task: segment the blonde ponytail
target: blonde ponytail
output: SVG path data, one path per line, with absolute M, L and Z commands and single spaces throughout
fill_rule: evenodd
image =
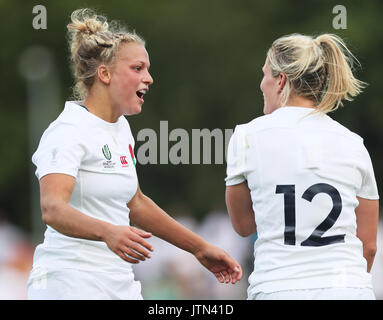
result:
M 346 46 L 340 37 L 332 34 L 323 34 L 314 39 L 313 37 L 299 34 L 294 34 L 282 37 L 274 41 L 267 54 L 267 59 L 274 77 L 278 76 L 280 73 L 284 73 L 287 79 L 286 84 L 281 94 L 282 97 L 281 104 L 285 106 L 292 92 L 295 95 L 301 96 L 313 101 L 317 111 L 325 113 L 336 110 L 338 107 L 343 105 L 342 100 L 344 99 L 350 101 L 354 97 L 358 95 L 367 84 L 355 78 L 352 72 L 353 63 L 358 62 Z
M 336 110 L 339 106 L 343 106 L 342 99 L 350 101 L 355 97 L 362 92 L 362 90 L 367 84 L 355 78 L 352 71 L 353 64 L 359 62 L 346 46 L 341 38 L 332 34 L 324 34 L 319 36 L 314 40 L 322 49 L 328 76 L 326 89 L 322 99 L 316 109 L 325 113 Z
M 75 81 L 74 92 L 74 98 L 82 100 L 87 94 L 94 81 L 98 66 L 102 64 L 111 64 L 122 42 L 134 42 L 145 46 L 144 40 L 135 33 L 126 31 L 115 23 L 109 24 L 106 17 L 97 14 L 93 11 L 89 9 L 78 9 L 71 14 L 71 22 L 67 25 L 72 66 Z

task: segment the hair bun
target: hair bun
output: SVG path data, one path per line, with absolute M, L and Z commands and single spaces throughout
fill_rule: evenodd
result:
M 77 36 L 85 36 L 83 35 L 89 36 L 100 32 L 104 32 L 108 31 L 109 26 L 106 17 L 98 15 L 93 11 L 89 9 L 78 9 L 71 14 L 71 23 L 67 27 L 69 31 L 73 33 Z

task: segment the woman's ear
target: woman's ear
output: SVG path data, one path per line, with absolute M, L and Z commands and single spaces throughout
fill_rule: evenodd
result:
M 278 94 L 281 93 L 286 83 L 287 77 L 286 79 L 286 74 L 285 74 L 281 72 L 278 77 L 279 77 L 278 86 L 279 87 L 278 90 Z
M 98 76 L 101 82 L 108 85 L 110 83 L 111 77 L 110 71 L 107 66 L 103 65 L 100 65 L 97 70 Z

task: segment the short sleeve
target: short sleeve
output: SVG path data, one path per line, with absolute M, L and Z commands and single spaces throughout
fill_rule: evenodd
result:
M 134 150 L 135 145 L 135 141 L 132 133 L 130 125 L 127 119 L 124 116 L 123 121 L 124 126 L 125 134 L 131 143 Z
M 369 154 L 366 148 L 363 145 L 363 151 L 364 171 L 361 188 L 357 191 L 357 196 L 363 198 L 373 200 L 379 199 L 379 197 L 376 180 L 375 177 L 372 162 Z
M 227 186 L 239 184 L 246 180 L 245 169 L 245 161 L 246 157 L 245 153 L 246 149 L 246 138 L 244 130 L 240 126 L 236 126 L 233 134 L 230 139 L 228 147 L 227 156 L 227 175 L 225 181 Z
M 76 127 L 70 124 L 51 124 L 51 125 L 44 133 L 40 141 L 38 148 L 32 157 L 32 161 L 36 167 L 36 175 L 39 180 L 44 176 L 51 173 L 59 173 L 71 175 L 76 178 L 83 157 L 85 153 L 84 149 L 80 142 L 79 133 Z

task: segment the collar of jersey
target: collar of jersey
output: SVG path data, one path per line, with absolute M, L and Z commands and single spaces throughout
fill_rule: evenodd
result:
M 286 110 L 300 110 L 311 111 L 315 110 L 315 107 L 305 107 L 295 106 L 291 106 L 285 105 L 287 106 L 283 106 L 275 110 L 283 109 Z
M 120 126 L 119 125 L 121 120 L 121 116 L 116 122 L 112 123 L 104 120 L 90 112 L 85 109 L 85 108 L 81 107 L 82 103 L 82 101 L 67 101 L 65 105 L 67 108 L 67 106 L 74 109 L 83 116 L 97 125 L 101 125 L 102 126 L 111 128 Z

